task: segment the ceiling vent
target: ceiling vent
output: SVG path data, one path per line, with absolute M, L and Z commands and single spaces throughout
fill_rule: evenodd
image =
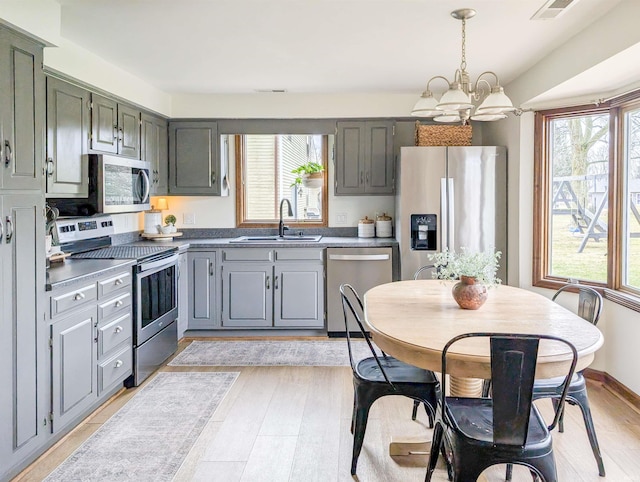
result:
M 556 18 L 564 12 L 571 6 L 578 2 L 578 0 L 548 0 L 531 18 L 531 20 L 548 20 Z

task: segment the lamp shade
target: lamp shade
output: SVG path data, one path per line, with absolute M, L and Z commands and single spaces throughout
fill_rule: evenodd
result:
M 156 200 L 155 209 L 160 210 L 167 210 L 168 208 L 168 203 L 166 198 L 159 198 Z
M 504 92 L 503 88 L 499 86 L 496 86 L 476 110 L 476 114 L 503 114 L 508 112 L 512 112 L 516 110 L 512 102 Z
M 459 112 L 454 110 L 452 111 L 446 111 L 442 113 L 443 114 L 435 117 L 434 116 L 434 121 L 441 122 L 441 123 L 454 122 L 460 122 L 462 119 Z
M 414 106 L 411 112 L 411 116 L 422 117 L 431 117 L 442 114 L 441 111 L 437 110 L 436 107 L 438 103 L 430 91 L 424 91 Z
M 499 120 L 503 119 L 507 117 L 507 115 L 502 113 L 497 113 L 493 114 L 487 113 L 479 113 L 481 114 L 476 114 L 471 116 L 470 119 L 476 121 L 492 121 Z
M 472 108 L 473 105 L 468 94 L 465 93 L 461 88 L 460 84 L 451 84 L 449 90 L 444 93 L 436 108 L 439 110 L 449 111 L 454 110 L 464 110 Z

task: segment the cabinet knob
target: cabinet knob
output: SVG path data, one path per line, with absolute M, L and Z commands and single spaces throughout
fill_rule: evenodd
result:
M 52 176 L 54 171 L 54 163 L 52 159 L 53 158 L 47 158 L 46 167 L 46 172 L 48 176 Z
M 118 359 L 114 364 L 115 369 L 116 368 L 120 368 L 123 364 L 123 361 Z
M 85 298 L 85 294 L 81 292 L 77 293 L 76 293 L 73 299 L 77 301 Z
M 123 305 L 124 304 L 121 300 L 117 300 L 115 303 L 115 307 L 119 307 Z
M 115 280 L 114 284 L 117 286 L 122 285 L 120 284 L 124 284 L 123 283 L 122 279 L 119 278 Z
M 266 289 L 270 289 L 270 276 L 267 276 L 266 279 Z
M 4 163 L 5 161 L 5 167 L 8 167 L 10 163 L 12 160 L 12 150 L 11 145 L 9 140 L 5 140 L 4 142 L 5 156 Z
M 119 325 L 114 328 L 114 333 L 121 333 L 123 330 L 123 328 Z
M 274 289 L 279 289 L 278 284 L 278 276 L 275 276 L 274 279 Z

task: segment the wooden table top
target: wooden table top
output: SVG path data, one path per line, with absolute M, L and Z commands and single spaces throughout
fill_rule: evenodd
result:
M 488 332 L 521 333 L 555 335 L 573 343 L 579 354 L 577 370 L 586 368 L 593 360 L 594 354 L 603 344 L 603 334 L 592 324 L 547 298 L 531 291 L 504 285 L 490 289 L 488 299 L 479 310 L 465 310 L 458 307 L 451 294 L 451 288 L 455 282 L 446 282 L 438 280 L 412 280 L 383 284 L 368 290 L 364 296 L 365 308 L 365 317 L 373 339 L 379 347 L 387 353 L 410 364 L 439 372 L 441 368 L 441 352 L 445 344 L 456 335 L 472 332 Z M 448 373 L 461 377 L 490 378 L 488 341 L 479 339 L 471 339 L 457 342 L 448 353 Z M 566 345 L 550 341 L 541 341 L 536 376 L 543 379 L 567 374 L 571 354 Z

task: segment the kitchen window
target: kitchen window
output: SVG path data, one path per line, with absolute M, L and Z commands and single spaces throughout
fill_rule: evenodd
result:
M 640 312 L 640 91 L 598 106 L 561 109 L 537 112 L 536 117 L 536 146 L 534 182 L 534 285 L 555 289 L 570 280 L 603 288 L 606 297 Z
M 283 218 L 290 228 L 327 226 L 327 179 L 328 135 L 288 134 L 273 135 L 269 134 L 245 134 L 236 136 L 237 190 L 238 194 L 236 208 L 239 227 L 276 227 L 279 219 L 279 208 L 282 199 L 287 199 L 291 204 L 293 216 L 287 216 L 287 206 L 283 207 Z M 296 184 L 297 175 L 291 171 L 308 162 L 312 162 L 324 166 L 321 181 L 314 184 Z

